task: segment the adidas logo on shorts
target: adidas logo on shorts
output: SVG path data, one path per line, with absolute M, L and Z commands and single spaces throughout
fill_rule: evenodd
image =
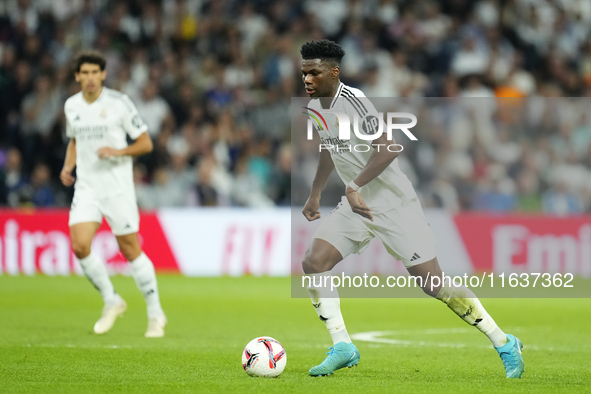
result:
M 420 256 L 416 253 L 414 253 L 414 254 L 410 260 L 411 262 L 416 260 L 420 258 Z

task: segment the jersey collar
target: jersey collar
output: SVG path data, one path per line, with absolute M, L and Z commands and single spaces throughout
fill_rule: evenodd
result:
M 331 103 L 330 108 L 332 108 L 336 102 L 337 98 L 339 97 L 344 86 L 345 85 L 341 82 L 340 82 L 336 93 Z
M 104 86 L 102 86 L 102 90 L 101 93 L 94 102 L 90 103 L 89 103 L 85 100 L 82 91 L 81 93 L 80 91 L 82 100 L 86 105 L 90 106 L 100 101 L 106 94 L 106 92 L 105 94 L 107 88 Z

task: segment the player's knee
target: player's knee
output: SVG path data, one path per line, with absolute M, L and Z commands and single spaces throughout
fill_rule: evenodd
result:
M 326 267 L 323 267 L 323 264 L 321 260 L 312 255 L 308 255 L 303 259 L 302 264 L 302 266 L 304 273 L 309 274 L 318 273 L 327 271 Z
M 140 248 L 135 246 L 136 245 L 121 245 L 120 248 L 121 252 L 125 258 L 129 261 L 133 261 L 134 260 L 141 254 L 141 250 Z
M 132 261 L 136 259 L 141 253 L 141 249 L 138 243 L 136 242 L 119 242 L 119 244 L 120 250 L 123 255 L 128 261 Z
M 136 236 L 122 236 L 117 238 L 119 248 L 124 257 L 129 261 L 135 260 L 141 253 L 141 247 Z
M 89 244 L 85 242 L 75 241 L 75 239 L 72 243 L 72 249 L 75 255 L 78 259 L 82 259 L 86 257 L 90 254 L 91 250 L 90 244 Z

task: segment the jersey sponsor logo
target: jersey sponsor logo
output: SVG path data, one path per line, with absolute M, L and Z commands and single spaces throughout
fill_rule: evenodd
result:
M 85 140 L 95 140 L 104 138 L 104 134 L 108 132 L 108 125 L 99 125 L 97 126 L 82 126 L 73 128 L 77 139 L 82 141 Z
M 345 141 L 338 139 L 340 138 L 334 137 L 324 138 L 320 138 L 322 145 L 329 146 L 336 146 L 337 148 L 337 153 L 342 153 L 342 151 L 348 151 L 350 147 L 350 144 L 349 144 Z
M 372 115 L 369 115 L 363 119 L 362 122 L 361 129 L 362 127 L 362 132 L 367 135 L 372 135 L 378 133 L 379 129 L 379 121 L 377 117 Z M 337 124 L 338 126 L 338 122 L 337 120 Z

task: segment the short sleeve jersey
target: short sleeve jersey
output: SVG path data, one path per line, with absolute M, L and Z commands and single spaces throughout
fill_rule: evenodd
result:
M 322 122 L 322 128 L 316 127 L 318 133 L 322 143 L 334 147 L 338 145 L 338 149 L 328 149 L 338 174 L 342 180 L 346 184 L 355 179 L 366 165 L 374 149 L 371 145 L 371 141 L 360 139 L 351 129 L 350 140 L 340 140 L 339 135 L 339 123 L 336 114 L 324 112 L 319 99 L 312 99 L 309 104 L 309 108 L 319 112 L 326 121 L 326 125 Z M 359 190 L 366 204 L 371 208 L 374 213 L 383 213 L 399 206 L 416 197 L 416 193 L 411 182 L 400 169 L 396 158 L 381 174 Z M 371 128 L 367 131 L 365 125 L 372 124 L 368 117 L 378 117 L 378 113 L 369 99 L 359 90 L 340 83 L 336 94 L 329 109 L 345 113 L 349 117 L 352 129 L 355 115 L 359 118 L 359 130 L 366 134 L 378 131 Z M 386 149 L 383 145 L 380 149 Z M 366 145 L 366 148 L 359 145 Z M 357 149 L 352 148 L 357 145 Z
M 76 139 L 76 173 L 75 194 L 80 195 L 89 195 L 98 199 L 102 199 L 126 193 L 133 194 L 134 190 L 132 167 L 132 160 L 131 156 L 113 157 L 106 159 L 100 159 L 97 153 L 98 149 L 104 147 L 110 147 L 116 149 L 124 149 L 127 145 L 127 135 L 134 140 L 147 131 L 147 127 L 137 112 L 136 108 L 128 96 L 111 89 L 104 87 L 101 94 L 93 103 L 87 103 L 83 97 L 82 92 L 72 96 L 66 102 L 64 108 L 66 120 L 66 133 L 68 137 Z

